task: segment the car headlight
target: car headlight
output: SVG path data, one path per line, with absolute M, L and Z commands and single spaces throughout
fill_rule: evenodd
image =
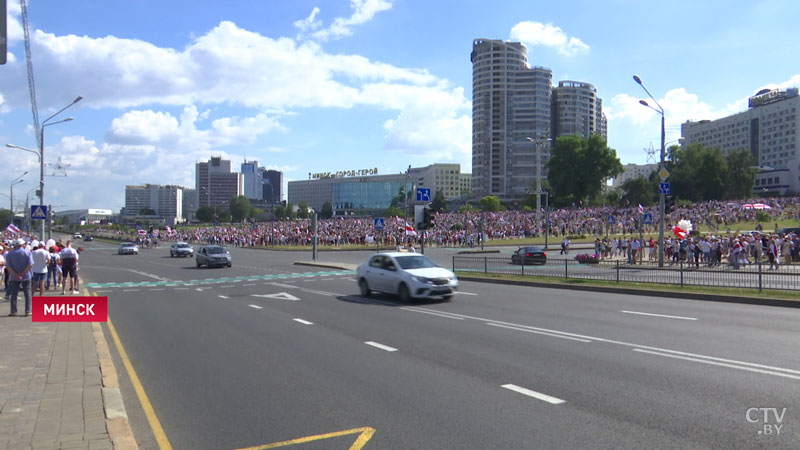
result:
M 413 276 L 410 278 L 415 281 L 421 283 L 431 283 L 431 280 L 427 278 L 423 277 Z

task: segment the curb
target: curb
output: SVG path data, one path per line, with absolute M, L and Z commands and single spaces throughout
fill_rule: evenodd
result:
M 295 261 L 294 265 L 310 266 L 336 269 L 345 270 L 350 270 L 354 271 L 357 270 L 358 265 L 345 263 L 325 262 L 321 263 L 312 261 Z
M 800 308 L 800 301 L 766 298 L 749 297 L 674 291 L 650 290 L 635 288 L 561 284 L 530 281 L 492 279 L 464 276 L 458 276 L 458 280 L 486 283 L 549 288 L 582 291 L 649 296 L 657 295 L 661 297 L 698 300 L 753 305 Z
M 102 394 L 104 411 L 106 419 L 106 426 L 110 439 L 115 450 L 137 450 L 138 446 L 129 423 L 120 388 L 117 373 L 102 328 L 98 322 L 92 322 L 92 328 L 95 340 L 102 381 Z

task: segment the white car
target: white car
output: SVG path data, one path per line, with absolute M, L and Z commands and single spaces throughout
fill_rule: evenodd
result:
M 374 254 L 368 261 L 361 264 L 357 270 L 357 278 L 361 295 L 366 297 L 373 291 L 399 295 L 401 301 L 406 302 L 412 299 L 419 299 L 435 297 L 441 297 L 448 301 L 458 290 L 458 282 L 456 275 L 450 270 L 440 267 L 424 255 L 414 253 L 392 252 Z
M 73 239 L 80 239 L 82 238 L 82 234 L 80 233 L 76 233 L 73 235 Z
M 139 251 L 138 246 L 131 242 L 123 242 L 120 246 L 118 250 L 118 254 L 121 255 L 129 254 L 138 255 Z
M 184 242 L 176 242 L 171 245 L 170 250 L 170 257 L 184 257 L 188 256 L 191 257 L 194 255 L 194 251 L 192 247 L 188 243 Z

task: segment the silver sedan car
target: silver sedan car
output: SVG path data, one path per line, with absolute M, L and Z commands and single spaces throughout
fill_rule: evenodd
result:
M 374 254 L 368 261 L 361 264 L 357 270 L 357 278 L 361 296 L 368 296 L 373 291 L 399 295 L 401 301 L 406 302 L 412 299 L 420 299 L 436 297 L 441 297 L 448 301 L 458 290 L 458 279 L 452 271 L 438 266 L 426 256 L 414 253 L 392 252 Z

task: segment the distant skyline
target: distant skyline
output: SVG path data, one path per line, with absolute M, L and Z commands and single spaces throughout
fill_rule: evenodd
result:
M 660 147 L 660 117 L 637 102 L 648 97 L 632 78 L 636 73 L 666 111 L 668 143 L 680 138 L 680 124 L 688 120 L 714 119 L 747 110 L 747 98 L 764 88 L 800 87 L 800 63 L 797 59 L 796 3 L 787 1 L 688 2 L 574 1 L 566 6 L 552 3 L 400 0 L 276 1 L 229 1 L 44 2 L 28 1 L 32 57 L 41 120 L 80 96 L 85 99 L 57 117 L 75 120 L 46 128 L 45 159 L 50 164 L 62 157 L 68 177 L 46 177 L 45 202 L 59 209 L 104 208 L 120 211 L 126 184 L 173 184 L 194 188 L 194 164 L 216 155 L 230 160 L 237 171 L 244 158 L 284 173 L 284 182 L 308 178 L 309 173 L 377 168 L 384 174 L 437 163 L 461 163 L 462 172 L 471 172 L 472 39 L 481 38 L 519 41 L 527 45 L 529 65 L 552 69 L 554 86 L 566 79 L 594 84 L 608 119 L 608 139 L 623 164 L 648 164 L 645 147 Z M 0 67 L 0 137 L 7 168 L 0 176 L 0 192 L 7 195 L 9 183 L 27 169 L 25 182 L 14 187 L 15 199 L 23 201 L 38 185 L 38 162 L 34 154 L 4 147 L 8 143 L 29 148 L 36 147 L 28 92 L 19 1 L 8 0 L 9 61 Z

